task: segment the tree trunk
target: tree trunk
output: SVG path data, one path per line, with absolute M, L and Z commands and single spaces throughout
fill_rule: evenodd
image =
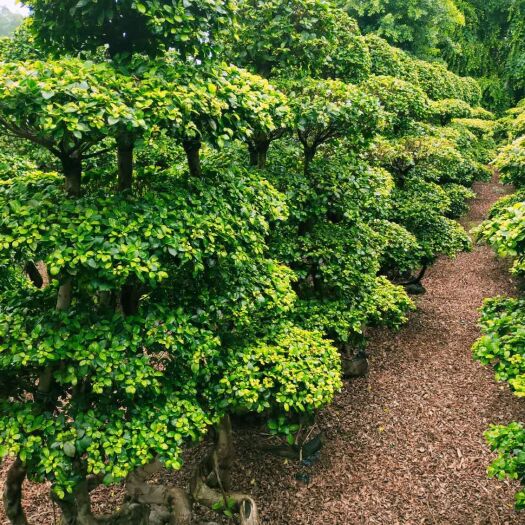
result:
M 270 141 L 266 137 L 262 136 L 258 136 L 249 142 L 250 165 L 258 168 L 259 169 L 265 169 L 267 161 L 267 157 L 270 145 Z
M 207 482 L 211 486 L 226 491 L 230 490 L 231 484 L 231 470 L 235 455 L 232 434 L 231 420 L 229 416 L 225 416 L 218 425 L 216 429 L 215 447 L 210 457 L 210 462 L 208 467 L 210 471 Z
M 305 145 L 304 146 L 304 174 L 307 175 L 309 174 L 310 168 L 311 163 L 316 153 L 316 148 L 314 147 L 309 147 Z
M 130 134 L 124 133 L 118 137 L 117 142 L 118 172 L 118 190 L 122 191 L 131 189 L 133 181 L 134 161 L 133 155 L 134 149 L 134 142 Z
M 53 495 L 52 498 L 57 504 L 61 511 L 62 517 L 60 525 L 149 525 L 149 506 L 136 503 L 125 503 L 120 510 L 113 514 L 102 516 L 93 516 L 91 509 L 91 504 L 89 492 L 89 482 L 86 480 L 79 484 L 73 494 L 68 496 L 64 499 L 60 499 Z
M 65 178 L 65 190 L 68 197 L 76 197 L 80 196 L 82 171 L 82 159 L 75 157 L 62 157 L 61 160 L 63 171 Z
M 122 287 L 121 294 L 121 299 L 120 301 L 122 309 L 122 313 L 126 316 L 135 315 L 138 313 L 139 303 L 141 295 L 141 291 L 138 285 L 127 284 Z
M 7 478 L 5 484 L 3 499 L 4 507 L 6 515 L 12 525 L 28 525 L 22 506 L 22 485 L 26 476 L 26 469 L 21 461 L 18 457 L 8 470 Z
M 199 139 L 194 139 L 192 140 L 188 140 L 183 142 L 183 147 L 185 151 L 188 163 L 189 171 L 192 177 L 202 177 L 202 169 L 201 165 L 200 156 L 201 143 Z

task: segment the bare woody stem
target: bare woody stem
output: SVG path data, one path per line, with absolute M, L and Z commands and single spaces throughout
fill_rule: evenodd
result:
M 120 191 L 131 190 L 133 182 L 134 160 L 134 141 L 132 136 L 127 133 L 123 133 L 118 137 L 117 142 L 118 174 L 118 190 Z
M 22 507 L 22 485 L 26 476 L 26 469 L 21 460 L 18 457 L 9 468 L 5 485 L 3 497 L 3 500 L 5 512 L 12 525 L 29 525 Z
M 202 177 L 202 170 L 200 157 L 201 141 L 198 139 L 193 139 L 191 140 L 185 140 L 183 143 L 183 147 L 185 151 L 187 159 L 189 169 L 191 177 Z

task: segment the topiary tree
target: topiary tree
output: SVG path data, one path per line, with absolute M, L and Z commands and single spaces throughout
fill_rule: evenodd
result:
M 387 113 L 387 120 L 392 133 L 395 135 L 401 134 L 408 129 L 412 122 L 417 121 L 423 121 L 427 119 L 429 114 L 429 100 L 423 91 L 418 87 L 408 82 L 395 77 L 379 76 L 371 76 L 362 86 L 365 91 L 378 98 L 385 109 Z
M 235 2 L 224 2 L 217 0 L 203 0 L 174 2 L 165 0 L 127 0 L 115 3 L 109 0 L 94 2 L 71 0 L 59 3 L 48 0 L 30 0 L 25 3 L 31 8 L 34 23 L 37 43 L 42 47 L 55 52 L 63 50 L 77 52 L 81 50 L 95 51 L 102 46 L 107 46 L 112 56 L 124 55 L 136 52 L 156 55 L 169 48 L 174 48 L 184 56 L 205 57 L 214 49 L 217 32 L 232 23 L 235 10 Z
M 67 522 L 99 523 L 89 509 L 89 489 L 102 482 L 109 484 L 127 478 L 131 503 L 110 519 L 115 523 L 146 523 L 144 504 L 162 503 L 182 524 L 190 521 L 185 495 L 168 487 L 149 487 L 142 478 L 157 461 L 169 468 L 180 468 L 183 443 L 197 439 L 236 407 L 213 386 L 233 374 L 224 356 L 241 354 L 256 341 L 273 348 L 283 361 L 288 343 L 298 338 L 315 363 L 322 352 L 331 381 L 317 380 L 308 388 L 316 403 L 287 401 L 287 412 L 314 410 L 337 390 L 338 357 L 318 335 L 296 330 L 284 321 L 293 303 L 289 272 L 264 255 L 269 222 L 281 218 L 284 206 L 281 196 L 262 179 L 242 170 L 205 171 L 202 178 L 180 177 L 177 169 L 148 181 L 136 195 L 132 187 L 120 192 L 111 171 L 93 186 L 76 177 L 74 190 L 61 188 L 71 174 L 45 173 L 23 169 L 18 175 L 7 169 L 2 186 L 2 264 L 21 267 L 28 260 L 44 261 L 51 282 L 42 291 L 29 284 L 8 291 L 2 296 L 1 323 L 3 327 L 1 375 L 17 375 L 21 382 L 2 399 L 6 416 L 0 419 L 2 454 L 17 454 L 7 491 L 8 514 L 13 522 L 24 519 L 20 505 L 21 483 L 26 472 L 35 481 L 49 480 Z M 194 498 L 205 503 L 222 501 L 221 491 L 204 490 L 209 472 L 195 474 Z M 284 405 L 287 375 L 280 380 L 284 390 L 257 389 L 266 406 Z M 241 510 L 255 505 L 248 497 L 232 495 Z M 98 137 L 101 128 L 94 125 L 82 137 Z M 227 469 L 229 458 L 220 457 L 221 468 Z M 305 353 L 299 366 L 310 367 Z M 107 105 L 115 105 L 117 90 Z M 275 380 L 275 372 L 268 368 L 267 375 Z M 272 325 L 271 334 L 260 328 Z
M 296 81 L 286 81 L 279 84 L 288 95 L 293 116 L 293 125 L 303 149 L 304 157 L 304 172 L 308 172 L 310 164 L 320 147 L 339 138 L 345 137 L 355 150 L 362 148 L 378 129 L 381 114 L 378 100 L 357 87 L 340 81 L 332 80 L 320 80 L 306 78 Z
M 451 256 L 470 247 L 468 236 L 464 230 L 453 218 L 463 211 L 472 194 L 467 188 L 473 181 L 477 173 L 475 164 L 459 152 L 450 141 L 430 135 L 426 136 L 408 136 L 393 140 L 377 139 L 368 153 L 370 160 L 388 170 L 394 176 L 395 186 L 392 198 L 391 212 L 386 218 L 403 227 L 417 239 L 417 249 L 413 250 L 409 259 L 412 267 L 408 269 L 406 256 L 401 256 L 397 264 L 393 258 L 396 252 L 390 254 L 386 268 L 388 275 L 399 282 L 419 283 L 425 273 L 427 266 L 433 263 L 439 255 Z M 411 277 L 412 272 L 418 268 L 422 268 L 416 278 Z
M 216 145 L 234 137 L 247 138 L 257 130 L 276 130 L 270 107 L 283 98 L 255 76 L 231 67 L 215 73 L 166 58 L 149 64 L 137 56 L 128 58 L 126 66 L 134 75 L 119 73 L 109 65 L 66 59 L 43 62 L 3 63 L 0 87 L 0 124 L 10 133 L 46 148 L 60 160 L 61 172 L 38 171 L 34 166 L 22 166 L 19 173 L 6 165 L 0 190 L 2 203 L 0 264 L 20 270 L 31 260 L 48 272 L 48 281 L 41 289 L 26 278 L 5 280 L 0 310 L 0 378 L 18 377 L 18 384 L 1 394 L 0 455 L 14 455 L 5 494 L 7 515 L 13 523 L 25 523 L 21 502 L 23 480 L 49 481 L 66 523 L 143 524 L 165 520 L 187 525 L 193 519 L 187 493 L 173 487 L 149 484 L 146 477 L 160 466 L 180 469 L 182 449 L 217 425 L 217 439 L 213 451 L 194 472 L 191 490 L 194 501 L 240 513 L 242 524 L 257 524 L 257 509 L 250 496 L 231 493 L 227 478 L 232 465 L 230 411 L 267 408 L 272 412 L 296 417 L 314 412 L 339 389 L 339 356 L 321 334 L 297 328 L 290 321 L 294 300 L 291 272 L 270 257 L 266 243 L 272 224 L 284 219 L 286 207 L 281 195 L 256 172 L 221 164 L 187 172 L 181 164 L 138 175 L 132 148 L 163 131 L 184 146 L 188 139 L 201 139 Z M 41 42 L 87 48 L 106 43 L 114 55 L 125 50 L 147 50 L 155 32 L 136 34 L 110 40 L 120 18 L 99 35 L 83 32 L 70 39 L 57 21 L 68 14 L 49 4 L 49 14 L 43 9 L 45 2 L 32 2 Z M 90 491 L 101 483 L 110 484 L 125 480 L 129 500 L 113 517 L 95 517 L 90 509 Z M 261 368 L 254 382 L 261 385 L 249 396 L 232 399 L 224 383 L 239 393 L 247 377 L 234 376 L 240 359 L 254 353 Z M 144 18 L 137 17 L 145 4 L 130 3 L 117 6 L 126 24 L 144 22 L 159 15 L 156 2 Z M 95 175 L 86 170 L 86 159 L 107 150 L 118 153 L 117 165 L 107 161 Z M 309 379 L 296 388 L 298 370 L 309 370 Z M 100 6 L 85 5 L 79 16 L 92 16 Z
M 511 143 L 501 148 L 498 155 L 492 164 L 502 175 L 502 181 L 522 187 L 525 183 L 525 136 L 524 136 L 517 139 Z
M 284 1 L 270 0 L 240 0 L 239 5 L 238 18 L 240 27 L 238 37 L 231 45 L 230 53 L 237 64 L 248 67 L 264 77 L 283 75 L 290 76 L 297 72 L 319 78 L 339 78 L 344 81 L 357 83 L 368 75 L 370 64 L 369 54 L 356 22 L 332 2 L 324 0 L 288 0 Z
M 412 305 L 403 290 L 378 276 L 383 256 L 387 251 L 383 230 L 377 225 L 377 217 L 388 215 L 393 180 L 386 171 L 373 169 L 359 158 L 360 146 L 343 138 L 338 141 L 334 138 L 312 161 L 307 172 L 301 169 L 301 157 L 292 144 L 279 143 L 274 150 L 275 157 L 269 167 L 270 179 L 289 197 L 290 219 L 275 229 L 271 244 L 276 257 L 290 265 L 297 275 L 296 289 L 300 298 L 295 312 L 298 322 L 306 328 L 321 330 L 347 352 L 355 351 L 354 343 L 362 338 L 367 325 L 382 324 L 397 328 L 404 320 Z

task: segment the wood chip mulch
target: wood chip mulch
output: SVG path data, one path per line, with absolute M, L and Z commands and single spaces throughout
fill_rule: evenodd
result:
M 236 436 L 239 457 L 234 482 L 235 487 L 254 496 L 260 508 L 262 525 L 407 525 L 411 524 L 448 525 L 504 525 L 525 524 L 525 515 L 512 510 L 516 483 L 487 479 L 486 469 L 493 455 L 485 445 L 483 433 L 491 423 L 507 423 L 514 420 L 525 421 L 525 405 L 511 394 L 506 385 L 495 383 L 491 370 L 473 361 L 470 347 L 479 334 L 477 323 L 482 298 L 516 293 L 505 263 L 496 259 L 488 247 L 476 247 L 472 253 L 461 254 L 455 259 L 442 259 L 431 269 L 425 282 L 428 293 L 417 300 L 418 309 L 406 327 L 396 334 L 382 330 L 373 332 L 370 347 L 372 351 L 370 377 L 348 383 L 332 405 L 319 416 L 319 426 L 328 437 L 318 462 L 310 466 L 302 466 L 261 452 L 259 445 L 265 438 L 247 430 L 237 431 Z M 50 525 L 54 523 L 46 488 L 27 483 L 25 505 L 33 525 Z M 504 191 L 496 182 L 476 185 L 477 198 L 464 222 L 468 229 L 478 223 Z M 95 508 L 103 510 L 120 499 L 119 488 L 97 490 Z M 0 469 L 0 486 L 5 478 L 5 463 Z M 0 524 L 8 524 L 0 509 Z

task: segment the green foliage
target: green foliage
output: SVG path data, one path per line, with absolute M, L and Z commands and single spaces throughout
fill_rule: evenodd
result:
M 393 220 L 401 224 L 417 238 L 422 254 L 422 260 L 427 263 L 432 262 L 440 255 L 452 256 L 459 252 L 469 249 L 470 243 L 468 236 L 463 228 L 457 223 L 446 216 L 450 214 L 451 206 L 451 201 L 444 189 L 434 183 L 412 180 L 404 185 L 404 189 L 397 189 L 394 195 L 394 207 Z
M 383 254 L 387 251 L 376 217 L 388 214 L 393 180 L 386 171 L 369 167 L 350 151 L 346 140 L 338 144 L 331 144 L 316 157 L 305 174 L 293 144 L 277 145 L 270 166 L 271 179 L 288 197 L 290 216 L 287 222 L 278 224 L 271 242 L 276 257 L 286 263 L 295 271 L 298 280 L 295 286 L 299 296 L 295 316 L 300 324 L 309 329 L 321 330 L 338 343 L 348 341 L 352 334 L 362 333 L 367 324 L 381 323 L 396 327 L 402 323 L 411 304 L 404 291 L 377 277 Z M 356 147 L 352 136 L 349 148 Z
M 124 131 L 133 131 L 143 134 L 153 122 L 146 122 L 146 114 L 155 116 L 155 109 L 163 112 L 163 117 L 173 122 L 180 121 L 180 113 L 159 86 L 145 84 L 138 87 L 131 77 L 120 75 L 106 65 L 72 59 L 64 59 L 57 61 L 16 62 L 0 64 L 0 72 L 2 79 L 0 86 L 0 124 L 7 132 L 32 141 L 49 149 L 59 157 L 85 154 L 88 150 L 108 136 L 115 136 Z M 161 107 L 155 107 L 155 102 Z
M 380 76 L 391 76 L 408 82 L 413 86 L 419 86 L 429 98 L 435 101 L 446 99 L 461 100 L 472 106 L 479 106 L 481 99 L 481 89 L 476 79 L 459 77 L 447 68 L 444 64 L 437 62 L 429 62 L 417 59 L 397 48 L 389 45 L 387 41 L 372 33 L 366 36 L 366 41 L 370 50 L 372 74 Z
M 307 78 L 296 81 L 285 81 L 280 85 L 287 93 L 294 120 L 294 127 L 297 131 L 299 139 L 305 148 L 313 152 L 321 145 L 338 138 L 345 137 L 352 146 L 357 149 L 363 147 L 378 129 L 381 114 L 379 101 L 375 98 L 356 86 L 336 80 L 319 80 Z
M 525 136 L 522 136 L 511 143 L 501 148 L 498 155 L 492 165 L 501 173 L 503 182 L 511 183 L 517 186 L 525 186 Z
M 396 273 L 405 274 L 418 267 L 423 256 L 422 250 L 415 236 L 402 226 L 389 220 L 378 220 L 374 225 L 374 230 L 379 233 L 384 244 L 384 250 L 381 259 L 381 269 L 384 274 L 391 275 Z
M 193 56 L 206 57 L 213 48 L 215 33 L 222 28 L 231 25 L 236 6 L 234 1 L 210 0 L 187 0 L 174 2 L 170 0 L 128 0 L 117 2 L 106 0 L 97 2 L 70 0 L 59 2 L 48 0 L 28 0 L 26 4 L 32 8 L 37 43 L 44 48 L 53 51 L 66 50 L 76 52 L 83 50 L 95 51 L 101 46 L 108 46 L 112 55 L 140 52 L 151 54 L 157 54 L 169 48 L 174 48 L 185 56 Z
M 358 83 L 368 75 L 370 64 L 369 54 L 356 22 L 348 16 L 346 12 L 327 0 L 240 0 L 238 18 L 240 26 L 238 36 L 233 45 L 231 52 L 239 65 L 243 65 L 264 76 L 283 74 L 287 76 L 293 76 L 297 73 L 318 78 L 338 78 L 347 82 Z
M 394 133 L 398 133 L 410 125 L 411 121 L 419 121 L 424 120 L 428 117 L 429 111 L 429 102 L 425 94 L 421 89 L 409 82 L 394 77 L 382 76 L 372 76 L 363 85 L 363 89 L 378 98 L 385 109 L 387 113 L 387 120 Z
M 523 273 L 525 269 L 525 202 L 521 201 L 515 203 L 508 207 L 498 210 L 498 213 L 494 215 L 477 228 L 476 232 L 480 240 L 486 241 L 496 252 L 500 257 L 510 257 L 516 259 L 513 266 L 513 271 L 517 273 Z
M 32 26 L 32 18 L 26 18 L 17 28 L 12 35 L 8 36 L 0 37 L 0 61 L 11 62 L 29 60 L 39 60 L 45 58 L 45 54 L 41 50 L 36 47 L 34 37 L 31 30 Z
M 499 112 L 507 108 L 524 94 L 525 37 L 525 1 L 519 0 L 510 2 L 474 0 L 457 0 L 458 7 L 465 13 L 465 26 L 456 30 L 449 42 L 443 46 L 443 55 L 453 70 L 463 75 L 472 75 L 479 78 L 483 91 L 484 105 Z
M 153 78 L 156 82 L 160 75 L 166 84 L 164 96 L 172 105 L 174 111 L 178 108 L 181 114 L 181 123 L 174 122 L 169 134 L 181 142 L 196 139 L 204 141 L 216 146 L 223 147 L 225 143 L 234 139 L 246 140 L 255 134 L 267 134 L 283 127 L 289 121 L 289 110 L 286 97 L 266 80 L 243 69 L 233 66 L 227 66 L 223 64 L 201 69 L 182 67 L 176 61 L 175 66 L 161 63 Z
M 322 333 L 290 328 L 252 346 L 246 346 L 239 351 L 230 353 L 226 359 L 226 363 L 219 366 L 226 369 L 226 373 L 213 388 L 211 395 L 212 400 L 219 397 L 233 410 L 248 410 L 261 413 L 279 408 L 284 413 L 309 413 L 331 402 L 334 396 L 342 387 L 339 353 L 331 344 L 322 338 Z
M 408 54 L 399 48 L 391 46 L 386 40 L 373 33 L 370 33 L 365 36 L 371 59 L 371 73 L 378 76 L 388 76 L 397 78 L 417 84 L 419 80 L 416 69 L 413 64 L 413 58 Z
M 492 425 L 490 429 L 485 434 L 488 443 L 493 451 L 497 452 L 498 456 L 490 466 L 488 471 L 490 476 L 495 477 L 502 480 L 506 478 L 520 481 L 523 486 L 525 478 L 525 429 L 521 423 L 513 422 L 507 426 L 499 425 Z M 521 490 L 516 493 L 515 499 L 517 511 L 525 508 L 525 490 Z
M 486 300 L 482 309 L 482 316 L 480 322 L 483 336 L 475 343 L 473 349 L 475 358 L 486 365 L 493 365 L 497 381 L 507 381 L 517 397 L 525 397 L 525 300 L 501 297 Z
M 485 136 L 489 136 L 493 133 L 495 126 L 494 121 L 476 118 L 452 118 L 452 125 L 457 126 L 465 127 L 473 133 L 480 138 Z
M 469 208 L 469 201 L 475 198 L 476 194 L 470 189 L 462 185 L 453 183 L 449 183 L 442 186 L 450 200 L 450 205 L 448 214 L 450 218 L 455 219 L 459 218 L 467 212 Z
M 459 99 L 464 101 L 473 106 L 479 105 L 481 101 L 481 89 L 478 83 L 475 79 L 466 77 L 459 77 L 447 69 L 445 65 L 435 62 L 427 62 L 420 60 L 414 60 L 414 66 L 417 72 L 420 86 L 432 100 L 453 99 Z
M 433 101 L 431 105 L 431 110 L 438 122 L 443 126 L 449 124 L 454 119 L 471 117 L 473 110 L 466 102 L 456 99 L 444 99 L 437 101 Z
M 346 4 L 351 15 L 357 18 L 361 26 L 366 33 L 373 32 L 385 38 L 391 43 L 418 55 L 426 57 L 436 55 L 438 46 L 450 36 L 456 27 L 464 25 L 465 19 L 453 0 L 386 0 L 382 1 L 370 0 L 349 0 Z

